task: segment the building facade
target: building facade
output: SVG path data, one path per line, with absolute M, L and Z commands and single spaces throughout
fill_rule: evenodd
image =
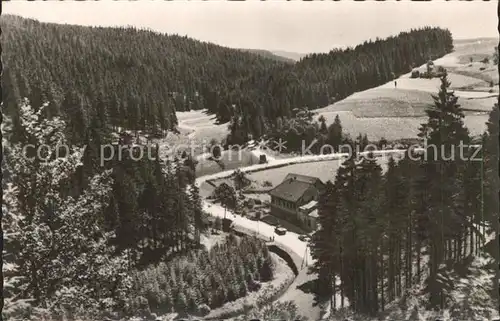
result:
M 270 191 L 271 201 L 271 215 L 278 217 L 307 230 L 315 230 L 317 226 L 317 202 L 320 195 L 325 191 L 325 186 L 319 178 L 290 173 L 285 178 L 283 182 Z

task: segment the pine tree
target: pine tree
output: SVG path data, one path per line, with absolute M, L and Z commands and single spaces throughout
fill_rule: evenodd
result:
M 355 162 L 356 157 L 355 153 L 343 162 L 342 166 L 338 169 L 335 181 L 335 184 L 339 199 L 337 210 L 338 214 L 339 227 L 341 239 L 340 250 L 340 256 L 341 256 L 339 273 L 341 281 L 340 291 L 341 293 L 341 306 L 344 307 L 344 297 L 347 297 L 352 304 L 354 310 L 357 303 L 355 299 L 356 287 L 356 271 L 355 267 L 357 256 L 356 254 L 358 249 L 356 225 L 354 223 L 353 216 L 356 209 L 356 192 L 355 188 L 356 174 L 356 166 Z
M 334 122 L 328 129 L 328 142 L 333 146 L 336 151 L 338 151 L 339 147 L 342 142 L 342 127 L 340 119 L 338 115 L 336 115 Z
M 219 200 L 224 207 L 225 211 L 224 213 L 224 217 L 225 219 L 227 209 L 235 209 L 237 204 L 236 194 L 233 188 L 227 184 L 223 183 L 216 188 L 214 192 L 214 195 L 217 200 Z
M 461 209 L 457 207 L 460 195 L 457 177 L 460 173 L 464 162 L 455 154 L 459 145 L 469 145 L 469 133 L 463 122 L 464 115 L 457 98 L 453 93 L 448 91 L 450 84 L 445 73 L 441 78 L 441 86 L 438 95 L 433 97 L 435 106 L 426 110 L 429 119 L 426 125 L 421 127 L 421 136 L 427 140 L 426 157 L 423 165 L 430 184 L 424 188 L 430 192 L 425 212 L 430 223 L 429 228 L 431 255 L 429 262 L 430 268 L 429 287 L 431 306 L 443 305 L 442 286 L 437 280 L 438 268 L 443 261 L 448 255 L 447 244 L 455 231 L 463 229 L 464 222 L 460 213 Z
M 327 182 L 325 192 L 320 196 L 318 207 L 318 222 L 319 228 L 313 235 L 311 242 L 311 255 L 316 260 L 314 264 L 310 269 L 310 273 L 316 273 L 318 277 L 316 293 L 319 295 L 319 299 L 329 296 L 333 300 L 335 299 L 336 281 L 336 277 L 340 271 L 341 255 L 340 223 L 337 216 L 337 203 L 339 199 L 336 192 L 335 187 L 331 182 Z M 335 308 L 337 302 L 331 302 Z
M 318 119 L 318 120 L 320 123 L 320 133 L 323 134 L 327 134 L 328 132 L 328 128 L 326 124 L 326 120 L 324 116 L 322 114 Z

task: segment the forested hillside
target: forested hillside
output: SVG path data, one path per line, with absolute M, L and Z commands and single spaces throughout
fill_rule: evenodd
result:
M 249 77 L 243 88 L 248 90 L 241 90 L 238 95 L 240 99 L 232 121 L 230 140 L 236 143 L 247 138 L 249 134 L 258 137 L 281 122 L 280 118 L 289 118 L 294 116 L 294 109 L 306 107 L 312 109 L 322 107 L 344 98 L 353 93 L 381 85 L 412 70 L 413 67 L 419 66 L 431 59 L 435 59 L 452 51 L 453 47 L 451 33 L 447 30 L 426 27 L 408 32 L 403 32 L 396 36 L 382 40 L 370 41 L 345 50 L 333 50 L 327 54 L 313 54 L 306 57 L 296 64 L 283 66 L 269 71 L 264 75 L 257 77 Z M 220 114 L 226 111 L 213 111 Z
M 145 130 L 155 133 L 174 128 L 177 122 L 174 111 L 204 108 L 217 115 L 218 121 L 232 121 L 230 141 L 239 142 L 251 135 L 258 137 L 268 132 L 279 123 L 277 119 L 294 117 L 293 109 L 305 107 L 312 109 L 325 106 L 358 91 L 378 86 L 428 61 L 450 52 L 453 48 L 451 34 L 448 30 L 429 27 L 400 34 L 383 40 L 370 41 L 346 50 L 333 50 L 327 54 L 311 54 L 294 65 L 241 50 L 231 49 L 174 35 L 164 35 L 148 30 L 139 30 L 132 28 L 105 28 L 50 24 L 13 16 L 4 16 L 1 23 L 4 39 L 4 73 L 5 105 L 10 114 L 16 115 L 16 100 L 28 96 L 33 106 L 40 106 L 43 101 L 50 101 L 51 105 L 47 110 L 48 115 L 62 114 L 66 117 L 71 135 L 77 141 L 81 139 L 93 120 L 103 124 L 135 130 Z
M 295 60 L 282 56 L 267 50 L 257 49 L 241 49 L 241 50 L 260 55 L 264 57 L 272 59 L 283 62 L 290 63 L 295 63 Z
M 75 140 L 80 140 L 92 120 L 97 118 L 102 122 L 115 127 L 125 127 L 131 129 L 146 129 L 154 132 L 171 129 L 176 125 L 175 111 L 206 108 L 223 111 L 229 104 L 228 99 L 241 80 L 283 63 L 241 50 L 227 48 L 175 35 L 166 36 L 152 31 L 129 28 L 106 28 L 51 24 L 13 16 L 3 16 L 1 23 L 3 39 L 3 55 L 4 69 L 3 82 L 6 108 L 11 114 L 15 114 L 18 98 L 28 97 L 33 106 L 40 106 L 42 101 L 48 100 L 52 103 L 46 112 L 50 115 L 63 114 L 76 135 Z

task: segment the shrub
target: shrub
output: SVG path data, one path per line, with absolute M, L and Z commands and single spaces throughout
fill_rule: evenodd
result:
M 209 306 L 206 304 L 201 304 L 198 308 L 199 312 L 201 316 L 205 316 L 209 314 L 211 310 Z
M 221 230 L 222 228 L 222 222 L 221 218 L 217 217 L 216 216 L 214 223 L 214 228 L 217 230 Z
M 221 157 L 222 152 L 222 148 L 220 144 L 218 143 L 216 139 L 212 139 L 210 142 L 210 153 L 211 153 L 213 158 L 218 159 Z
M 233 173 L 233 176 L 234 184 L 237 190 L 240 190 L 244 188 L 249 186 L 251 184 L 251 180 L 249 179 L 248 178 L 245 173 L 238 169 Z
M 445 76 L 446 74 L 446 70 L 442 72 L 438 72 L 433 76 L 439 78 Z
M 419 78 L 420 76 L 420 72 L 417 70 L 413 70 L 411 73 L 410 79 L 411 78 Z
M 489 63 L 489 59 L 490 58 L 486 57 L 482 60 L 480 61 L 484 64 L 488 64 Z
M 486 69 L 485 67 L 480 67 L 479 70 L 482 71 Z
M 138 312 L 139 315 L 146 316 L 146 317 L 150 315 L 151 315 L 150 307 L 149 306 L 148 301 L 145 297 L 141 296 L 137 296 L 139 297 L 136 297 L 132 304 L 133 309 Z
M 266 180 L 263 182 L 263 186 L 266 187 L 271 187 L 273 186 L 272 182 L 268 181 L 270 180 Z

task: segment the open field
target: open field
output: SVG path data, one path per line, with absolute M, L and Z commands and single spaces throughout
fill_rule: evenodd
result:
M 471 56 L 475 62 L 482 59 L 485 57 L 491 57 L 494 51 L 494 47 L 498 46 L 498 39 L 492 38 L 485 38 L 483 39 L 455 40 L 454 43 L 454 55 L 458 57 L 460 64 L 469 63 Z
M 417 137 L 418 129 L 422 123 L 427 122 L 427 117 L 381 117 L 369 118 L 365 117 L 361 118 L 355 117 L 352 112 L 327 112 L 321 113 L 326 119 L 328 124 L 333 123 L 336 115 L 338 114 L 342 123 L 344 132 L 348 133 L 351 137 L 355 137 L 360 133 L 367 133 L 369 140 L 378 140 L 383 137 L 389 140 L 407 139 Z M 485 113 L 477 115 L 467 115 L 464 120 L 465 124 L 473 135 L 482 134 L 486 128 L 486 122 L 489 116 Z
M 342 160 L 331 160 L 327 161 L 322 161 L 311 163 L 296 164 L 272 169 L 265 170 L 248 174 L 248 178 L 256 182 L 261 184 L 266 180 L 271 182 L 275 186 L 281 183 L 288 174 L 291 173 L 306 175 L 316 177 L 325 183 L 328 181 L 334 181 L 338 168 L 342 165 Z M 386 161 L 382 157 L 379 162 L 383 170 L 386 171 Z
M 454 52 L 442 58 L 435 61 L 436 65 L 441 65 L 446 68 L 451 72 L 475 78 L 489 82 L 489 81 L 493 81 L 495 85 L 498 84 L 499 78 L 497 67 L 493 65 L 493 61 L 492 56 L 494 51 L 494 47 L 498 46 L 498 39 L 471 39 L 469 40 L 458 40 L 454 41 Z M 487 64 L 480 63 L 484 58 L 488 58 L 491 61 Z M 485 68 L 484 70 L 480 70 L 481 66 Z M 470 62 L 471 57 L 473 62 Z
M 411 138 L 416 137 L 420 125 L 428 120 L 424 110 L 433 104 L 432 94 L 437 94 L 440 84 L 440 79 L 411 79 L 409 73 L 397 79 L 397 89 L 392 81 L 378 87 L 356 93 L 337 103 L 317 110 L 317 117 L 324 116 L 329 124 L 333 123 L 335 116 L 339 115 L 345 132 L 355 137 L 360 133 L 366 133 L 371 140 L 377 140 L 383 137 L 392 140 Z M 498 85 L 498 75 L 497 66 L 493 66 L 492 57 L 494 48 L 498 43 L 498 39 L 481 39 L 479 40 L 460 40 L 455 43 L 455 51 L 434 61 L 436 66 L 442 66 L 448 69 L 449 73 L 448 78 L 461 106 L 465 111 L 465 124 L 473 135 L 481 134 L 486 128 L 485 123 L 492 108 L 497 101 L 498 90 L 497 86 L 490 87 L 490 80 Z M 479 61 L 487 56 L 491 60 L 486 64 Z M 425 70 L 425 65 L 416 69 Z M 471 56 L 474 61 L 471 65 L 470 61 Z
M 189 137 L 194 140 L 201 141 L 205 140 L 207 144 L 213 137 L 220 142 L 228 133 L 228 123 L 220 124 L 216 124 L 215 115 L 208 115 L 205 110 L 196 110 L 198 111 L 181 112 L 177 112 L 176 115 L 178 119 L 178 125 L 179 129 L 189 130 Z
M 368 91 L 357 93 L 344 100 L 337 103 L 318 110 L 318 115 L 325 115 L 323 113 L 348 111 L 358 118 L 387 117 L 421 117 L 426 116 L 425 110 L 429 107 L 433 105 L 433 99 L 430 93 L 417 90 L 386 88 L 382 86 Z M 480 111 L 489 112 L 492 108 L 496 99 L 492 94 L 479 92 L 473 93 L 465 92 L 464 95 L 467 95 L 471 98 L 459 98 L 459 103 L 466 112 L 466 115 L 473 114 L 473 111 Z M 417 80 L 425 80 L 423 79 L 414 79 Z
M 208 145 L 211 139 L 215 139 L 219 142 L 227 136 L 228 130 L 228 124 L 215 124 L 215 115 L 209 115 L 203 110 L 196 110 L 198 111 L 178 112 L 176 114 L 178 121 L 177 129 L 179 134 L 171 133 L 173 132 L 168 133 L 167 137 L 160 139 L 154 141 L 159 144 L 161 149 L 166 150 L 165 146 L 174 147 L 178 149 L 185 149 L 193 147 L 194 155 L 202 154 L 205 151 L 203 147 Z
M 403 89 L 427 92 L 435 95 L 438 91 L 440 86 L 440 79 L 438 78 L 427 79 L 421 78 L 410 78 L 409 74 L 397 79 L 397 89 Z M 483 80 L 469 76 L 462 75 L 450 72 L 448 74 L 448 79 L 450 83 L 450 90 L 458 89 L 465 87 L 486 87 L 490 84 Z M 394 82 L 390 82 L 374 89 L 383 88 L 387 88 L 394 89 Z
M 451 72 L 462 75 L 479 79 L 489 83 L 491 81 L 496 85 L 498 85 L 499 79 L 498 71 L 497 67 L 491 61 L 487 65 L 479 62 L 475 62 L 461 65 L 453 67 L 446 68 Z M 498 91 L 498 87 L 495 87 L 496 91 Z M 485 68 L 482 71 L 481 68 Z
M 224 151 L 221 158 L 219 162 L 214 161 L 207 158 L 202 158 L 197 161 L 199 161 L 196 167 L 196 175 L 199 176 L 209 175 L 223 171 L 235 169 L 259 163 L 259 159 L 252 153 L 249 151 L 243 150 L 241 151 Z

